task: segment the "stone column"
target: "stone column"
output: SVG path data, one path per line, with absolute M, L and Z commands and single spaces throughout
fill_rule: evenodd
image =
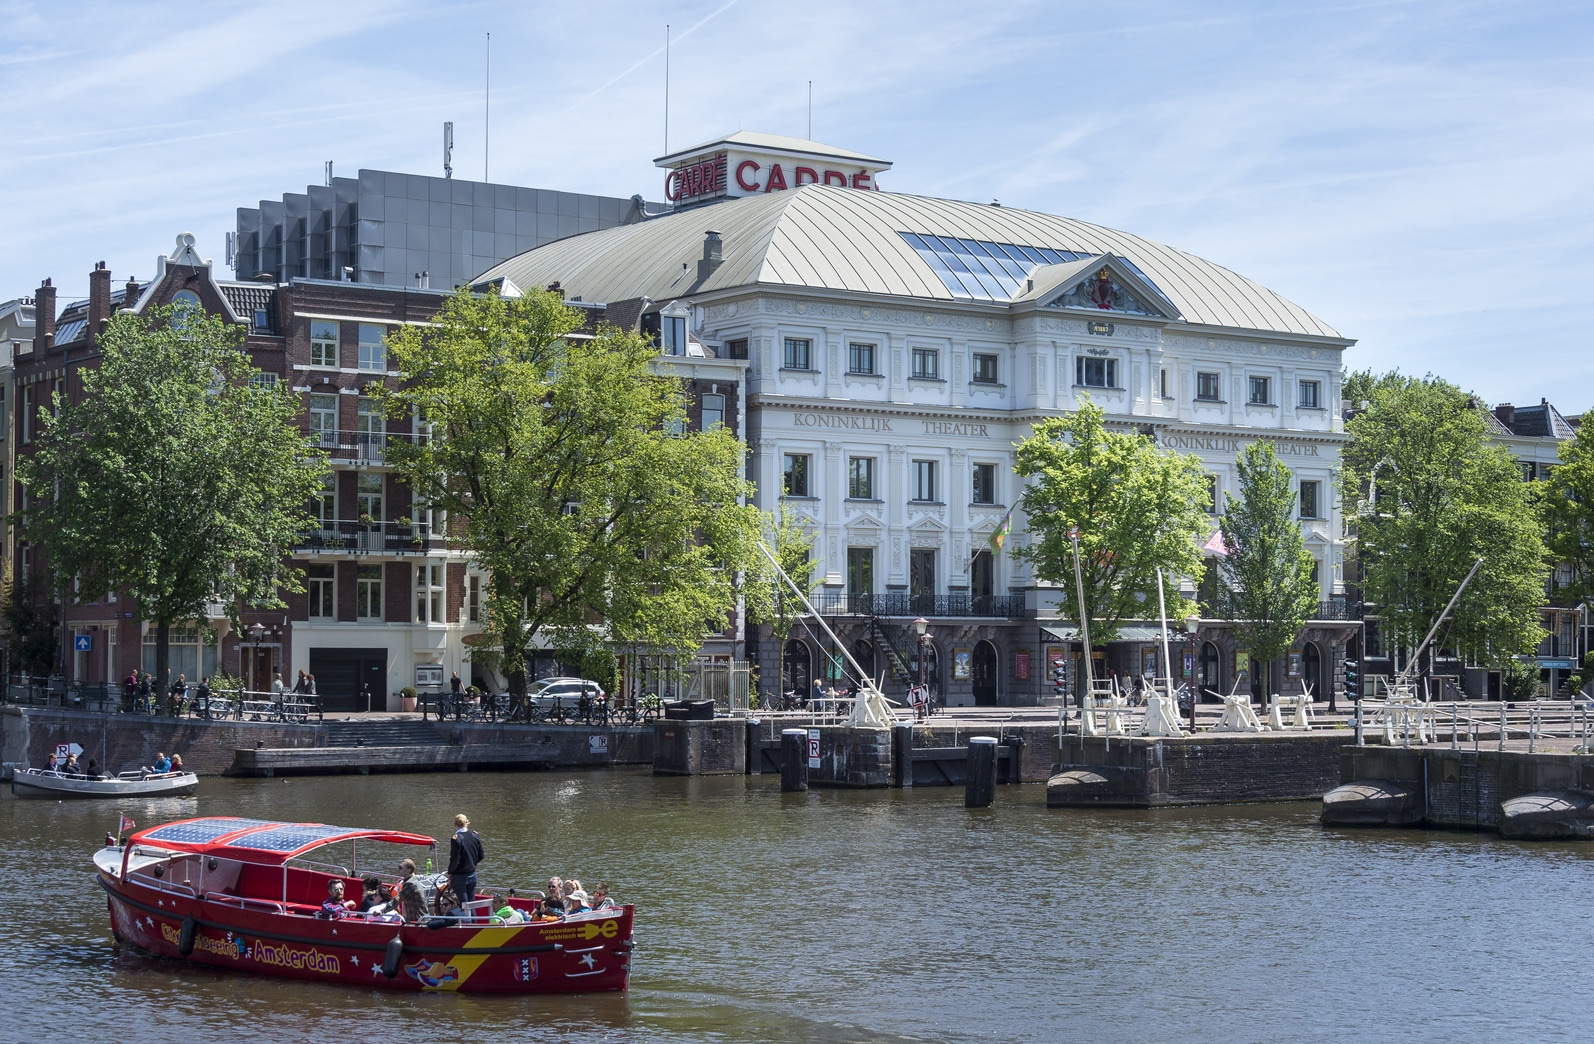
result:
M 887 590 L 903 588 L 907 584 L 904 547 L 906 532 L 906 481 L 905 464 L 906 448 L 900 445 L 890 445 L 887 452 L 888 464 L 881 495 L 886 502 L 887 529 L 886 552 L 888 560 L 882 573 Z

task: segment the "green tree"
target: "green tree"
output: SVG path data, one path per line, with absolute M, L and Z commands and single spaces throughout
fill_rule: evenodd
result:
M 325 474 L 325 459 L 309 447 L 297 424 L 298 402 L 288 388 L 263 384 L 241 348 L 242 327 L 182 305 L 114 316 L 99 337 L 99 364 L 82 372 L 83 399 L 75 404 L 56 396 L 53 410 L 40 408 L 37 453 L 18 462 L 16 475 L 29 491 L 28 507 L 16 516 L 47 551 L 51 581 L 59 594 L 90 602 L 116 592 L 133 598 L 141 617 L 155 624 L 157 681 L 166 679 L 171 625 L 203 617 L 205 603 L 222 600 L 236 625 L 239 600 L 255 607 L 281 607 L 283 592 L 303 590 L 298 571 L 284 568 L 284 557 L 309 523 L 306 507 Z
M 1043 419 L 1017 448 L 1016 473 L 1031 481 L 1022 498 L 1031 536 L 1030 544 L 1013 553 L 1033 563 L 1038 577 L 1063 587 L 1062 612 L 1078 612 L 1069 528 L 1079 527 L 1084 602 L 1093 644 L 1112 640 L 1122 621 L 1156 614 L 1157 571 L 1199 580 L 1203 568 L 1197 541 L 1211 524 L 1203 506 L 1208 486 L 1198 458 L 1160 449 L 1141 433 L 1106 430 L 1103 410 L 1085 396 L 1078 410 L 1063 417 Z M 1195 609 L 1170 588 L 1167 605 L 1170 619 L 1183 617 Z
M 1305 548 L 1300 527 L 1294 517 L 1296 496 L 1291 472 L 1277 457 L 1271 442 L 1262 439 L 1248 446 L 1237 458 L 1240 497 L 1225 492 L 1226 511 L 1219 521 L 1227 553 L 1220 561 L 1220 573 L 1226 586 L 1221 602 L 1250 651 L 1264 694 L 1272 680 L 1262 674 L 1288 650 L 1317 605 L 1317 585 L 1311 577 L 1313 558 Z
M 416 495 L 451 514 L 450 536 L 488 569 L 487 621 L 512 693 L 524 694 L 526 654 L 534 641 L 571 652 L 619 643 L 694 652 L 707 631 L 719 630 L 740 594 L 741 578 L 758 567 L 762 513 L 745 502 L 752 489 L 740 476 L 743 447 L 726 429 L 686 432 L 683 384 L 653 369 L 658 349 L 642 337 L 606 326 L 591 340 L 571 340 L 582 319 L 555 294 L 537 291 L 513 298 L 461 290 L 449 298 L 430 326 L 405 328 L 389 340 L 390 359 L 404 377 L 402 389 L 384 393 L 391 415 L 421 417 L 428 436 L 392 447 L 389 456 Z
M 1594 600 L 1594 433 L 1584 440 L 1587 428 L 1580 425 L 1574 438 L 1559 446 L 1559 465 L 1553 469 L 1546 485 L 1543 502 L 1549 551 L 1554 562 L 1567 564 L 1571 572 L 1571 585 L 1561 593 L 1571 603 Z
M 6 577 L 3 615 L 13 667 L 28 675 L 43 676 L 53 672 L 61 656 L 54 614 L 40 609 L 33 597 L 26 577 L 17 578 L 8 571 Z
M 1531 652 L 1543 635 L 1539 617 L 1547 569 L 1538 498 L 1505 448 L 1489 444 L 1483 407 L 1457 387 L 1432 376 L 1419 379 L 1392 373 L 1375 378 L 1357 374 L 1358 395 L 1370 406 L 1346 422 L 1350 440 L 1341 457 L 1341 489 L 1355 525 L 1365 601 L 1382 624 L 1387 640 L 1413 650 L 1427 633 L 1478 557 L 1484 561 L 1439 638 L 1441 644 L 1495 666 Z
M 796 622 L 804 611 L 800 602 L 773 570 L 762 568 L 749 578 L 747 586 L 747 617 L 749 622 L 768 625 L 776 644 L 778 668 L 777 692 L 785 692 L 784 659 L 785 644 Z M 777 509 L 774 524 L 766 537 L 766 543 L 773 547 L 775 556 L 784 572 L 806 597 L 811 596 L 815 586 L 815 564 L 812 557 L 814 536 L 799 522 Z

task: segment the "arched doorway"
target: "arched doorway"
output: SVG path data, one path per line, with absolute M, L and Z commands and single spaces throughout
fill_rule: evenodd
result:
M 1199 684 L 1201 691 L 1198 695 L 1209 700 L 1208 691 L 1222 693 L 1226 691 L 1223 685 L 1222 672 L 1222 657 L 1218 647 L 1214 642 L 1208 641 L 1202 644 L 1199 662 Z
M 795 691 L 800 696 L 807 696 L 812 674 L 810 653 L 806 643 L 799 640 L 790 640 L 786 643 L 783 658 L 785 692 Z
M 976 706 L 996 706 L 998 695 L 998 672 L 999 658 L 995 647 L 989 640 L 981 640 L 974 648 L 972 656 L 972 666 L 973 697 Z
M 1316 643 L 1309 642 L 1304 645 L 1302 656 L 1302 679 L 1304 684 L 1308 686 L 1314 700 L 1325 698 L 1325 690 L 1323 685 L 1322 656 Z
M 876 679 L 877 666 L 875 648 L 872 642 L 867 639 L 859 638 L 852 646 L 852 654 L 864 673 L 865 677 L 872 681 Z
M 940 684 L 938 653 L 933 641 L 915 641 L 913 648 L 913 652 L 909 659 L 909 685 L 916 685 L 920 676 L 919 667 L 920 650 L 923 650 L 925 665 L 924 677 L 933 695 L 942 695 Z

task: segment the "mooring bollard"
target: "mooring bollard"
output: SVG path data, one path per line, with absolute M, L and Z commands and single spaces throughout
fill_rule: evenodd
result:
M 982 808 L 990 806 L 994 800 L 997 756 L 997 740 L 991 737 L 976 736 L 969 739 L 966 766 L 966 785 L 965 808 Z
M 902 722 L 893 726 L 893 775 L 895 785 L 900 788 L 912 788 L 914 784 L 913 741 L 913 723 Z
M 788 729 L 782 731 L 781 786 L 782 792 L 805 791 L 808 787 L 808 739 L 806 729 Z

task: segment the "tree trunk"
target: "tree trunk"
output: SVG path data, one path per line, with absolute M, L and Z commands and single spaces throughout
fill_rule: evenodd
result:
M 158 703 L 163 714 L 171 714 L 169 667 L 170 641 L 170 622 L 163 619 L 156 621 L 156 659 L 153 684 L 158 687 Z

